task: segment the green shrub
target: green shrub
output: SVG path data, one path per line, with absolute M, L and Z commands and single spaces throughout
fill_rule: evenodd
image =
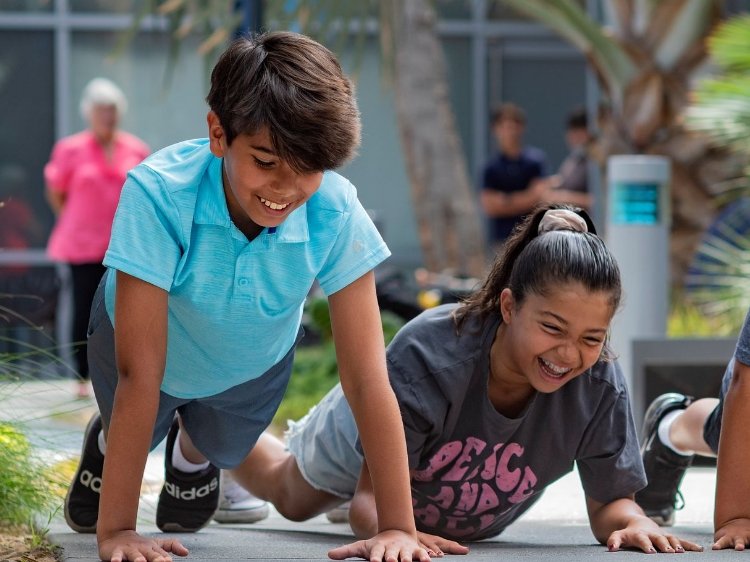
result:
M 15 424 L 4 422 L 0 424 L 0 526 L 33 525 L 34 517 L 49 511 L 56 499 L 51 492 L 50 481 L 44 469 L 33 456 L 32 448 L 24 434 Z
M 327 342 L 320 345 L 307 347 L 300 347 L 296 350 L 291 379 L 284 398 L 275 416 L 272 424 L 276 432 L 283 431 L 286 427 L 286 420 L 297 420 L 306 414 L 310 408 L 320 400 L 338 381 L 338 372 L 334 348 L 331 342 Z
M 339 381 L 335 350 L 333 345 L 330 316 L 327 300 L 323 298 L 316 298 L 309 301 L 306 307 L 306 312 L 312 328 L 320 335 L 322 343 L 314 346 L 301 346 L 297 348 L 290 382 L 284 398 L 272 422 L 272 429 L 277 433 L 285 430 L 287 420 L 297 420 L 304 416 L 312 406 L 318 403 L 332 387 L 336 385 Z M 398 317 L 387 312 L 381 314 L 384 337 L 386 344 L 390 342 L 403 323 Z
M 706 314 L 702 307 L 691 302 L 686 296 L 682 295 L 679 299 L 674 299 L 667 320 L 667 336 L 673 338 L 697 338 L 732 337 L 738 335 L 738 328 L 735 322 L 728 322 L 726 317 Z

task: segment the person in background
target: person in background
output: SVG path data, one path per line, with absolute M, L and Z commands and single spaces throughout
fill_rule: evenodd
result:
M 28 180 L 22 167 L 16 164 L 0 163 L 0 248 L 4 250 L 26 250 L 35 247 L 44 242 L 46 235 L 42 226 L 36 217 L 31 203 L 28 198 Z M 2 274 L 25 274 L 29 269 L 28 264 L 15 264 L 2 266 Z
M 484 168 L 480 193 L 480 204 L 488 220 L 488 240 L 491 257 L 500 249 L 516 224 L 538 204 L 544 201 L 550 188 L 548 183 L 537 181 L 546 175 L 545 154 L 541 149 L 524 146 L 523 141 L 526 119 L 524 111 L 518 106 L 512 103 L 503 103 L 493 110 L 491 118 L 492 132 L 496 140 L 499 151 Z
M 30 352 L 30 346 L 35 346 L 30 339 L 32 333 L 41 325 L 52 320 L 57 300 L 57 280 L 53 268 L 37 268 L 21 262 L 0 264 L 0 336 L 0 356 L 19 355 Z M 24 168 L 16 163 L 0 162 L 0 252 L 23 252 L 41 245 L 46 241 L 47 232 L 38 220 L 29 197 L 28 180 Z
M 592 140 L 588 127 L 585 108 L 576 108 L 569 113 L 566 124 L 565 140 L 570 152 L 559 168 L 558 173 L 542 181 L 547 182 L 547 186 L 550 191 L 547 195 L 547 201 L 575 205 L 590 211 L 594 202 L 588 188 L 588 147 Z
M 53 260 L 68 266 L 71 272 L 73 300 L 73 322 L 71 340 L 74 344 L 79 399 L 90 396 L 86 340 L 86 334 L 92 298 L 105 269 L 102 263 L 109 241 L 113 219 L 127 172 L 142 161 L 150 152 L 149 147 L 140 139 L 117 128 L 127 106 L 126 98 L 118 86 L 106 78 L 94 78 L 84 89 L 80 103 L 80 113 L 89 126 L 86 130 L 59 140 L 54 146 L 50 160 L 44 168 L 47 200 L 56 216 L 56 221 L 47 245 L 47 254 Z

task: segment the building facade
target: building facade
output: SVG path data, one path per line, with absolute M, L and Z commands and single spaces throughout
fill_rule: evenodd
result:
M 132 40 L 124 40 L 144 0 L 0 0 L 0 204 L 11 200 L 27 208 L 31 224 L 12 239 L 0 240 L 0 294 L 37 293 L 45 300 L 59 294 L 56 279 L 61 279 L 65 296 L 65 271 L 56 272 L 43 251 L 54 219 L 46 203 L 42 171 L 55 140 L 86 127 L 77 109 L 81 92 L 88 80 L 100 75 L 116 81 L 126 93 L 130 107 L 120 126 L 144 139 L 155 150 L 184 139 L 205 136 L 206 94 L 211 63 L 195 51 L 200 40 L 190 37 L 183 42 L 178 58 L 171 66 L 167 25 L 160 17 L 147 15 Z M 438 29 L 447 61 L 451 98 L 465 154 L 475 181 L 484 162 L 495 149 L 489 130 L 488 109 L 498 101 L 512 101 L 524 107 L 528 115 L 527 142 L 546 151 L 550 168 L 554 171 L 566 153 L 563 137 L 565 114 L 575 105 L 596 106 L 596 88 L 582 55 L 540 25 L 523 19 L 496 2 L 485 0 L 437 0 Z M 339 52 L 343 63 L 355 78 L 363 123 L 363 143 L 358 157 L 342 171 L 356 185 L 363 204 L 375 213 L 393 254 L 392 263 L 405 267 L 420 266 L 421 258 L 404 160 L 401 151 L 392 93 L 383 81 L 376 21 L 370 21 L 363 53 Z M 51 315 L 48 308 L 31 322 L 49 325 L 43 337 L 18 318 L 13 322 L 16 338 L 31 330 L 39 344 L 54 340 L 53 325 L 67 322 L 64 297 Z M 238 1 L 238 9 L 248 11 L 257 3 L 252 0 Z M 5 298 L 0 307 L 27 309 Z M 262 28 L 274 28 L 274 21 L 263 21 Z M 592 14 L 596 3 L 589 2 Z

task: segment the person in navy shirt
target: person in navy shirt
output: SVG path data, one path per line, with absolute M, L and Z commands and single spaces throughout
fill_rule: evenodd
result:
M 538 148 L 524 146 L 523 141 L 526 119 L 524 111 L 517 105 L 510 103 L 503 103 L 493 111 L 491 119 L 492 132 L 496 139 L 499 151 L 484 168 L 480 193 L 480 204 L 488 220 L 488 242 L 492 253 L 499 250 L 518 222 L 540 203 L 545 201 L 550 188 L 548 183 L 540 181 L 546 174 L 545 153 Z

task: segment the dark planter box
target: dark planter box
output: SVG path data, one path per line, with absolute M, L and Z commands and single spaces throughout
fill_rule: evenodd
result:
M 645 410 L 654 398 L 666 392 L 677 392 L 699 398 L 713 397 L 718 398 L 722 378 L 726 367 L 733 355 L 736 344 L 736 338 L 707 338 L 673 339 L 656 339 L 634 340 L 632 352 L 633 378 L 631 388 L 631 399 L 636 425 L 640 431 Z

